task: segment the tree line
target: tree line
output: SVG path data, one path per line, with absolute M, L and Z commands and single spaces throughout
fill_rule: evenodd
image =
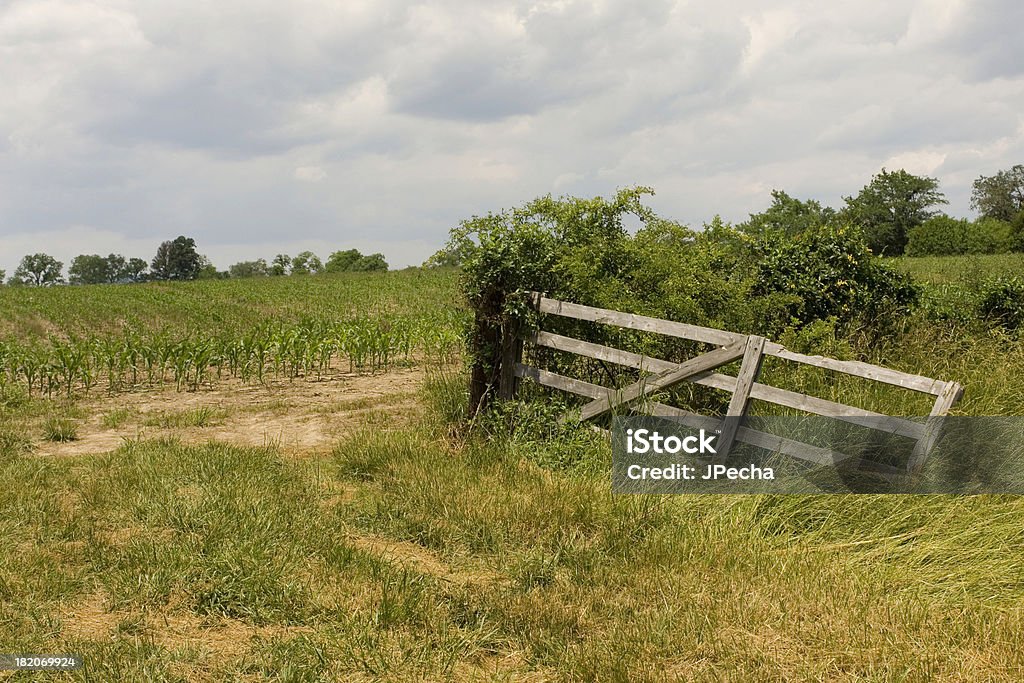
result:
M 813 199 L 799 200 L 780 190 L 772 190 L 772 205 L 731 228 L 756 237 L 771 237 L 785 241 L 816 228 L 857 227 L 871 253 L 884 256 L 924 256 L 1024 252 L 1024 165 L 1016 165 L 991 176 L 980 176 L 972 185 L 971 207 L 980 214 L 973 220 L 948 216 L 938 209 L 947 202 L 936 178 L 911 174 L 905 170 L 889 171 L 884 168 L 855 195 L 843 197 L 844 206 L 836 210 Z M 453 239 L 424 263 L 425 267 L 462 266 L 476 256 L 480 245 L 471 239 Z M 717 215 L 705 228 L 712 231 L 726 225 Z
M 162 242 L 150 263 L 138 257 L 126 258 L 120 254 L 83 254 L 75 257 L 69 264 L 66 281 L 63 274 L 64 263 L 45 253 L 25 255 L 13 274 L 7 281 L 9 285 L 32 286 L 132 283 L 151 281 L 162 281 L 280 276 L 323 273 L 385 271 L 389 266 L 381 253 L 365 255 L 355 249 L 336 251 L 324 262 L 312 251 L 304 251 L 293 257 L 286 254 L 278 254 L 268 263 L 264 258 L 239 262 L 222 271 L 218 270 L 207 257 L 199 253 L 194 238 L 179 236 L 175 239 Z M 0 268 L 0 283 L 4 282 L 5 272 Z
M 904 170 L 888 171 L 883 168 L 857 195 L 844 197 L 844 206 L 837 210 L 813 200 L 799 200 L 782 191 L 773 190 L 771 207 L 736 226 L 748 234 L 775 231 L 792 236 L 818 225 L 852 225 L 861 228 L 871 252 L 886 256 L 912 256 L 1002 253 L 1024 250 L 1024 165 L 1016 165 L 991 176 L 980 176 L 972 185 L 971 208 L 980 214 L 974 221 L 946 215 L 938 208 L 948 203 L 935 178 L 914 175 Z

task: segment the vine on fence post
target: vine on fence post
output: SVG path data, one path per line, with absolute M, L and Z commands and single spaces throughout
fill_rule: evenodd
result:
M 492 389 L 496 384 L 501 364 L 501 326 L 499 320 L 504 301 L 504 292 L 490 292 L 488 296 L 481 299 L 475 308 L 474 321 L 469 346 L 472 363 L 470 382 L 469 408 L 471 415 L 485 408 L 491 397 Z
M 627 213 L 646 219 L 653 215 L 641 204 L 641 196 L 652 193 L 647 187 L 621 189 L 612 200 L 542 197 L 520 208 L 465 220 L 454 230 L 445 252 L 463 256 L 463 290 L 475 316 L 468 343 L 471 366 L 469 409 L 471 417 L 488 406 L 494 398 L 509 399 L 515 396 L 518 379 L 514 374 L 514 364 L 520 360 L 521 344 L 520 335 L 534 322 L 535 308 L 529 293 L 533 291 L 578 298 L 578 283 L 595 281 L 590 270 L 596 268 L 600 278 L 619 269 L 610 254 L 621 255 L 621 244 L 628 238 L 621 218 Z
M 514 398 L 518 389 L 519 379 L 514 373 L 515 364 L 521 361 L 523 344 L 521 334 L 532 326 L 532 298 L 518 290 L 514 292 L 494 291 L 476 307 L 470 346 L 472 360 L 469 409 L 471 417 L 488 406 L 492 399 L 509 400 Z

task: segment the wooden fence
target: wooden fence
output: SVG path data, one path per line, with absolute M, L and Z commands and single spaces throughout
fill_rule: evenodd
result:
M 822 464 L 835 464 L 850 456 L 846 454 L 751 429 L 742 425 L 752 398 L 917 440 L 906 467 L 910 472 L 918 471 L 941 434 L 943 418 L 962 396 L 962 388 L 955 382 L 938 380 L 865 363 L 797 353 L 765 338 L 555 300 L 533 292 L 533 304 L 540 313 L 672 336 L 715 346 L 714 350 L 679 363 L 662 360 L 541 330 L 524 333 L 510 332 L 503 341 L 499 396 L 514 396 L 519 378 L 528 378 L 542 385 L 591 399 L 581 408 L 581 419 L 589 420 L 641 401 L 652 415 L 673 417 L 694 428 L 721 430 L 717 446 L 720 460 L 737 441 Z M 768 385 L 757 382 L 763 359 L 767 356 L 839 372 L 934 396 L 935 400 L 929 417 L 923 423 L 891 416 Z M 617 390 L 522 364 L 523 341 L 542 347 L 641 370 L 641 380 Z M 731 392 L 726 416 L 740 418 L 727 420 L 698 414 L 649 400 L 650 395 L 686 382 Z M 720 367 L 741 360 L 737 376 L 715 372 Z

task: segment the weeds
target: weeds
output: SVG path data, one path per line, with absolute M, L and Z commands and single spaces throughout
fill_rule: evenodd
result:
M 70 418 L 58 416 L 51 416 L 46 419 L 43 424 L 43 430 L 45 439 L 50 441 L 59 442 L 67 442 L 77 440 L 78 436 L 77 424 Z
M 224 411 L 219 411 L 208 406 L 202 406 L 176 412 L 162 412 L 146 418 L 142 424 L 164 428 L 188 428 L 192 427 L 199 428 L 212 426 L 225 416 Z

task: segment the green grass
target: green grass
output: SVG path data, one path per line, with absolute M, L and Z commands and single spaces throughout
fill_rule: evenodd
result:
M 43 426 L 45 438 L 50 441 L 61 442 L 73 441 L 77 439 L 77 426 L 73 420 L 67 418 L 54 416 L 49 418 L 45 421 Z
M 1001 275 L 1018 275 L 1024 271 L 1024 253 L 1013 254 L 931 257 L 905 257 L 886 259 L 889 263 L 906 272 L 919 282 L 935 285 L 955 284 L 970 285 L 979 283 L 989 278 Z
M 1024 502 L 1014 497 L 813 497 L 729 496 L 633 497 L 611 495 L 605 475 L 584 462 L 609 458 L 606 444 L 590 433 L 578 435 L 573 449 L 590 454 L 580 466 L 555 470 L 535 464 L 529 440 L 494 427 L 489 438 L 450 439 L 443 416 L 464 401 L 462 376 L 432 381 L 425 399 L 434 407 L 426 421 L 403 430 L 356 432 L 324 460 L 285 459 L 276 449 L 185 445 L 172 440 L 129 442 L 111 454 L 77 458 L 0 460 L 0 544 L 19 551 L 0 555 L 0 642 L 13 651 L 73 651 L 83 654 L 88 666 L 70 677 L 80 680 L 477 680 L 516 680 L 532 675 L 548 680 L 1017 680 L 1024 669 L 1024 558 Z
M 118 429 L 138 415 L 138 410 L 128 407 L 118 407 L 104 414 L 101 419 L 101 424 L 108 429 Z
M 207 427 L 215 425 L 218 421 L 226 416 L 226 412 L 216 410 L 208 406 L 203 406 L 180 411 L 173 411 L 161 412 L 155 415 L 149 416 L 143 421 L 143 425 L 167 428 Z
M 111 453 L 69 457 L 34 456 L 28 435 L 41 433 L 49 420 L 77 423 L 89 417 L 87 403 L 45 401 L 11 385 L 0 387 L 0 641 L 0 651 L 80 653 L 88 665 L 69 680 L 238 681 L 554 680 L 558 681 L 763 680 L 898 681 L 1022 680 L 1024 667 L 1024 499 L 1008 496 L 615 496 L 608 490 L 609 449 L 597 434 L 555 421 L 560 405 L 513 406 L 467 430 L 456 423 L 466 412 L 465 376 L 432 375 L 420 399 L 430 408 L 421 422 L 385 428 L 367 418 L 327 455 L 286 456 L 279 448 L 130 440 Z M 982 328 L 918 316 L 885 340 L 830 340 L 821 349 L 965 384 L 963 414 L 1019 414 L 1024 400 L 1024 343 Z M 327 315 L 378 302 L 381 309 L 418 315 L 449 307 L 453 275 L 399 275 L 151 286 L 154 307 L 140 324 L 175 325 L 208 308 L 222 324 L 243 329 L 256 318 L 231 300 L 247 286 L 260 315 L 294 316 L 320 305 L 303 297 L 348 294 L 346 304 L 331 298 Z M 26 323 L 36 314 L 41 327 L 115 326 L 123 312 L 144 303 L 146 287 L 1 291 L 0 303 Z M 896 414 L 918 411 L 905 392 L 767 364 L 764 376 L 775 384 Z M 964 259 L 918 259 L 906 264 L 939 287 L 969 288 Z M 147 418 L 161 426 L 202 426 L 231 417 L 211 410 L 181 410 Z M 387 404 L 359 398 L 326 407 L 344 420 Z M 108 410 L 99 420 L 108 429 L 145 417 L 127 407 Z M 415 299 L 417 282 L 436 299 Z M 137 298 L 118 304 L 117 291 Z

